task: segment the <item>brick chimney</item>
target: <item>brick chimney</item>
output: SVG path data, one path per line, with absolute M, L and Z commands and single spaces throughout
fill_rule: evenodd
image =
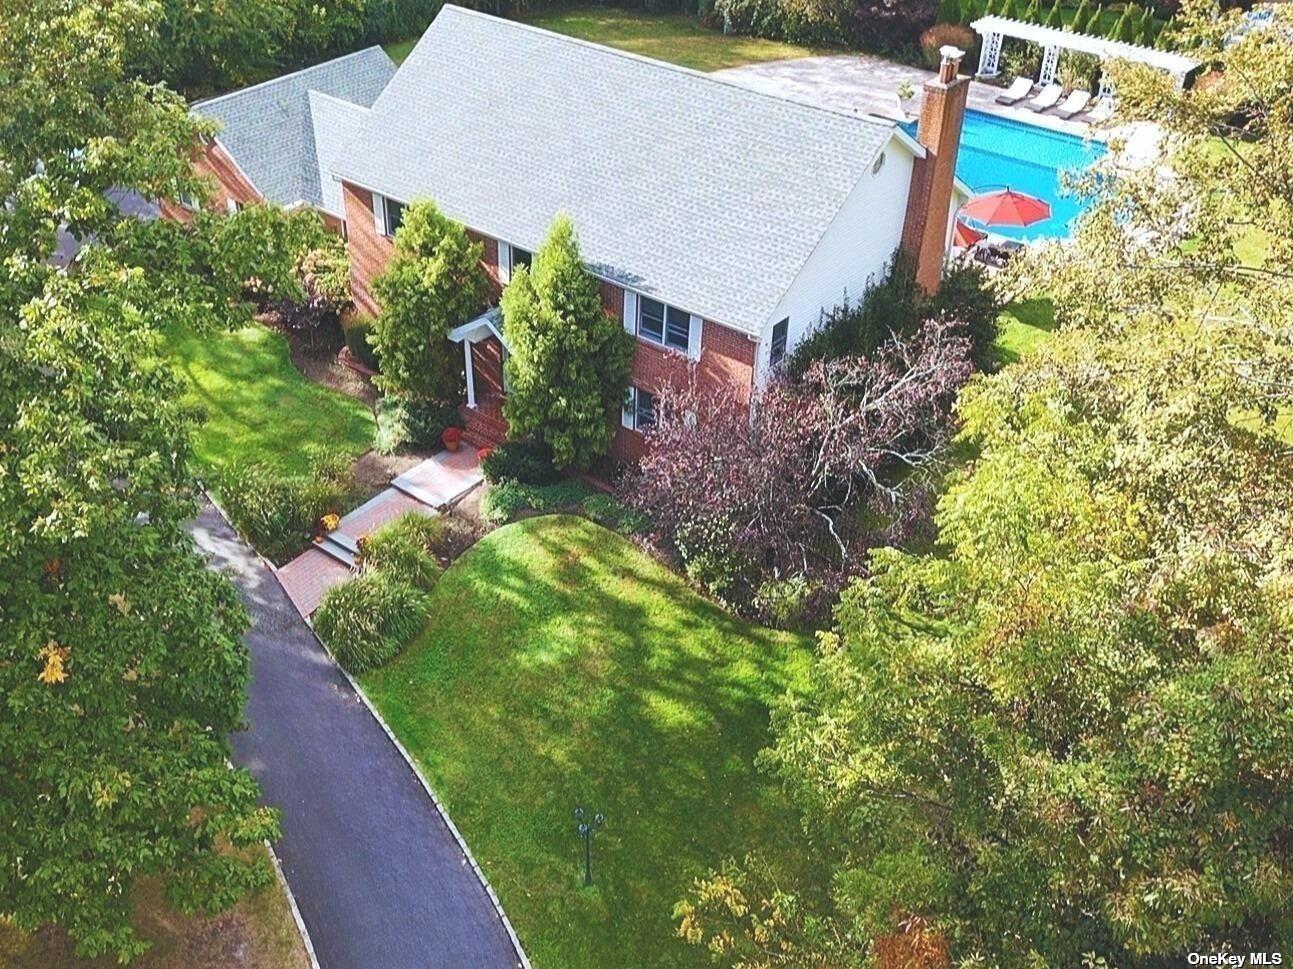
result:
M 965 113 L 970 77 L 957 75 L 964 51 L 947 44 L 940 49 L 941 61 L 938 77 L 924 83 L 916 140 L 926 149 L 927 157 L 915 160 L 901 245 L 915 260 L 917 282 L 927 292 L 935 292 L 939 286 L 947 247 L 950 211 L 953 197 L 955 169 Z

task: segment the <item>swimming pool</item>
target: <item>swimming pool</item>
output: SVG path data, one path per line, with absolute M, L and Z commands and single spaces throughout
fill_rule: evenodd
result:
M 1106 152 L 1105 144 L 972 110 L 966 112 L 957 166 L 957 176 L 976 193 L 1006 187 L 1049 201 L 1052 209 L 1052 218 L 1027 228 L 992 227 L 992 232 L 1016 239 L 1068 236 L 1072 220 L 1086 207 L 1084 200 L 1061 190 L 1060 171 L 1086 168 Z M 914 136 L 916 124 L 911 121 L 903 127 Z

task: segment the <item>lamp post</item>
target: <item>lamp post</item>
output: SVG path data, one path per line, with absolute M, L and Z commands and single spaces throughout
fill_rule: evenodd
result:
M 593 815 L 590 822 L 585 821 L 585 812 L 582 806 L 577 806 L 573 813 L 578 823 L 577 830 L 583 841 L 584 855 L 584 887 L 592 886 L 590 846 L 593 830 L 602 826 L 605 819 L 603 814 L 599 812 Z

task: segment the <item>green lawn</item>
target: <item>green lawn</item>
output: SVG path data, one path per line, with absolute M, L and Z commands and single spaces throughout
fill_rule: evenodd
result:
M 799 45 L 744 36 L 728 35 L 701 25 L 695 17 L 679 14 L 652 14 L 631 10 L 595 7 L 574 7 L 537 12 L 519 19 L 542 28 L 702 71 L 712 71 L 751 63 L 800 57 L 827 52 Z M 388 53 L 398 64 L 407 56 L 416 42 L 415 38 L 385 45 Z
M 293 365 L 283 336 L 257 324 L 235 332 L 171 334 L 167 344 L 177 367 L 188 380 L 190 389 L 185 399 L 201 408 L 204 418 L 195 437 L 195 451 L 201 466 L 215 471 L 235 459 L 266 463 L 288 474 L 309 471 L 312 447 L 326 448 L 356 457 L 372 446 L 375 424 L 370 409 L 362 402 L 308 380 Z
M 1053 305 L 1049 299 L 1041 298 L 1014 301 L 1006 306 L 998 317 L 999 330 L 995 343 L 998 358 L 1003 363 L 1013 363 L 1025 356 L 1043 341 L 1056 327 Z
M 680 579 L 621 537 L 581 518 L 548 515 L 505 526 L 479 542 L 446 571 L 433 593 L 432 620 L 423 635 L 390 665 L 362 677 L 366 690 L 423 768 L 483 867 L 538 969 L 589 969 L 710 965 L 707 954 L 677 940 L 671 910 L 695 877 L 722 860 L 758 848 L 789 869 L 805 866 L 803 839 L 776 783 L 753 768 L 754 755 L 769 742 L 768 704 L 807 675 L 807 641 L 742 622 L 692 592 Z M 608 817 L 594 844 L 594 888 L 584 889 L 573 809 L 579 803 Z

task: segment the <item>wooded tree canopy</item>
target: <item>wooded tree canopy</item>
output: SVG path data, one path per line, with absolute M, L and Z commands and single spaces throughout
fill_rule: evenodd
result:
M 758 860 L 725 866 L 680 907 L 682 931 L 739 966 L 859 965 L 896 939 L 947 946 L 929 965 L 1068 966 L 1085 957 L 1119 965 L 1183 959 L 1187 952 L 1286 948 L 1293 938 L 1293 772 L 1293 426 L 1293 227 L 1293 54 L 1275 29 L 1224 47 L 1237 17 L 1214 22 L 1204 4 L 1186 3 L 1184 32 L 1219 71 L 1193 92 L 1176 92 L 1167 78 L 1119 67 L 1120 110 L 1165 124 L 1164 157 L 1175 177 L 1150 169 L 1088 179 L 1100 196 L 1070 245 L 1038 248 L 1010 270 L 1005 286 L 1052 297 L 1063 329 L 1026 360 L 971 384 L 957 405 L 974 458 L 938 504 L 938 548 L 927 554 L 880 551 L 870 577 L 847 592 L 822 643 L 812 691 L 775 716 L 776 741 L 764 758 L 798 796 L 813 840 L 837 859 L 830 905 L 815 905 L 761 879 Z
M 110 953 L 127 960 L 145 947 L 130 928 L 130 891 L 138 876 L 157 875 L 181 908 L 219 909 L 272 875 L 226 850 L 259 842 L 277 831 L 274 812 L 257 805 L 258 788 L 246 772 L 229 767 L 228 732 L 240 727 L 249 660 L 240 638 L 246 618 L 229 581 L 207 570 L 184 526 L 197 507 L 188 441 L 192 417 L 181 408 L 179 380 L 159 356 L 160 327 L 176 322 L 210 327 L 249 321 L 249 293 L 283 296 L 295 286 L 292 250 L 321 232 L 317 218 L 255 208 L 226 219 L 203 217 L 187 226 L 122 218 L 108 191 L 171 199 L 198 187 L 188 168 L 188 150 L 199 130 L 177 95 L 134 79 L 126 68 L 155 24 L 156 6 L 131 0 L 0 0 L 0 309 L 0 641 L 0 914 L 26 930 L 54 922 L 67 928 L 83 954 Z M 54 266 L 60 225 L 85 242 L 66 270 Z

